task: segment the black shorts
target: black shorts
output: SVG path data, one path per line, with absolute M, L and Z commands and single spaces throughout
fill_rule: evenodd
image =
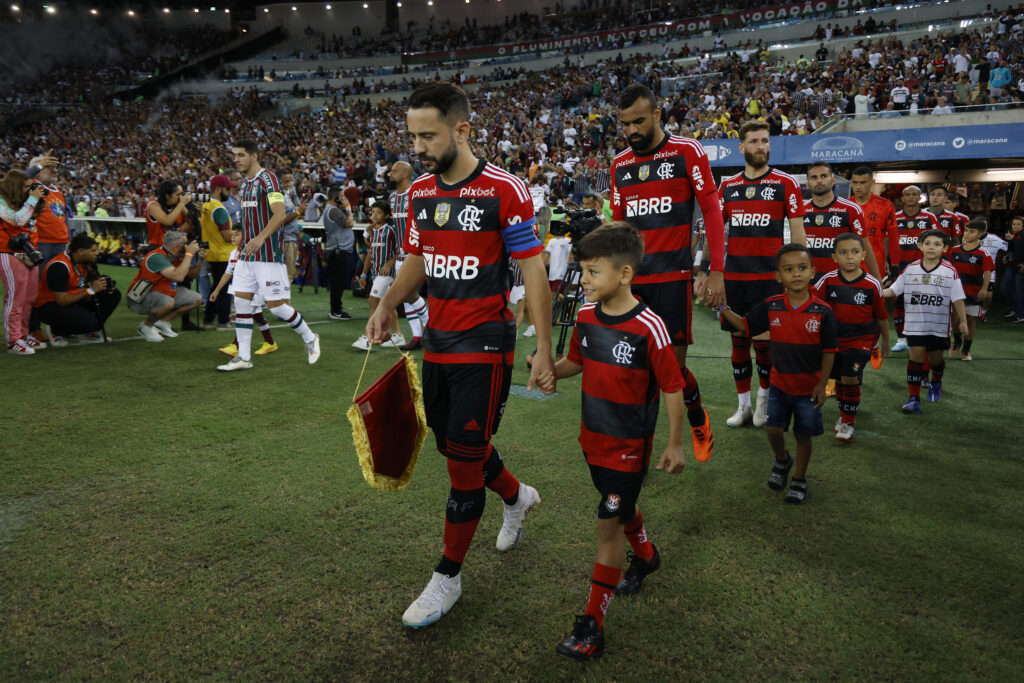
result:
M 871 352 L 858 349 L 849 349 L 836 353 L 830 377 L 837 380 L 843 377 L 857 377 L 858 381 L 862 381 L 863 372 L 870 359 Z
M 948 337 L 944 337 L 928 335 L 914 336 L 908 335 L 906 338 L 909 347 L 924 347 L 926 351 L 948 350 L 950 347 L 950 341 Z
M 592 480 L 596 488 L 602 497 L 597 509 L 599 519 L 608 519 L 619 518 L 622 524 L 628 523 L 634 519 L 639 496 L 646 473 L 646 468 L 639 472 L 626 472 L 588 464 Z
M 655 313 L 664 321 L 674 346 L 687 346 L 693 344 L 691 327 L 692 311 L 692 281 L 688 279 L 677 281 L 632 285 L 632 293 L 638 297 Z
M 782 285 L 775 280 L 758 280 L 754 281 L 724 280 L 727 305 L 737 315 L 743 317 L 750 313 L 754 306 L 762 302 L 770 296 L 782 293 Z M 723 317 L 722 330 L 732 331 L 732 327 L 730 327 Z
M 512 367 L 504 364 L 445 364 L 423 361 L 423 384 L 425 410 L 428 426 L 433 430 L 439 451 L 450 439 L 458 443 L 469 444 L 489 441 L 498 428 L 509 393 Z

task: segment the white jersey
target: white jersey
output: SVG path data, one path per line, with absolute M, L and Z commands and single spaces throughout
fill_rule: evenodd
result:
M 892 291 L 898 295 L 903 295 L 905 312 L 904 332 L 906 336 L 934 336 L 947 338 L 950 330 L 950 304 L 966 298 L 957 270 L 948 260 L 941 260 L 931 271 L 925 270 L 920 259 L 909 264 L 891 286 Z
M 995 262 L 998 252 L 1008 250 L 1008 243 L 1000 237 L 989 232 L 980 242 L 981 247 Z
M 562 280 L 565 275 L 571 250 L 571 244 L 568 237 L 553 237 L 548 243 L 544 251 L 549 254 L 549 281 L 555 281 Z

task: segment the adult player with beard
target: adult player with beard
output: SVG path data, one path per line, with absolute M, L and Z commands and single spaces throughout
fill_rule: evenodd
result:
M 395 184 L 395 190 L 389 198 L 389 205 L 402 242 L 406 239 L 409 198 L 408 191 L 412 183 L 413 168 L 405 161 L 395 161 L 388 175 Z M 404 302 L 404 312 L 412 333 L 412 339 L 406 344 L 400 347 L 403 351 L 414 350 L 422 347 L 423 328 L 429 322 L 428 307 L 418 291 L 414 291 Z M 406 255 L 400 244 L 399 255 L 395 265 L 394 274 L 396 278 L 404 262 Z
M 475 156 L 470 147 L 469 101 L 464 91 L 452 83 L 432 82 L 419 86 L 410 96 L 407 124 L 416 153 L 428 172 L 411 184 L 405 242 L 406 262 L 366 326 L 366 336 L 379 343 L 388 336 L 391 312 L 427 280 L 431 322 L 424 335 L 423 385 L 428 424 L 433 430 L 438 450 L 446 456 L 450 483 L 444 534 L 444 551 L 426 588 L 404 613 L 403 624 L 417 629 L 434 623 L 450 610 L 461 595 L 461 566 L 483 512 L 487 487 L 504 499 L 504 522 L 497 538 L 497 550 L 508 551 L 517 546 L 527 513 L 541 501 L 536 489 L 520 483 L 505 467 L 490 439 L 498 427 L 510 387 L 516 332 L 508 303 L 508 257 L 516 258 L 524 277 L 528 305 L 535 321 L 537 350 L 527 388 L 532 388 L 538 375 L 555 372 L 551 355 L 550 294 L 540 254 L 543 248 L 533 230 L 535 220 L 531 199 L 523 180 Z
M 251 355 L 252 321 L 260 309 L 252 304 L 254 295 L 260 294 L 271 312 L 286 323 L 301 336 L 305 344 L 309 364 L 316 363 L 320 355 L 319 336 L 313 333 L 300 314 L 289 303 L 290 289 L 287 270 L 284 260 L 283 234 L 280 230 L 286 216 L 283 194 L 276 175 L 260 166 L 256 141 L 240 140 L 233 144 L 233 152 L 237 168 L 243 175 L 240 188 L 242 239 L 241 250 L 233 278 L 236 318 L 235 323 L 238 355 L 216 369 L 225 372 L 252 368 Z
M 624 90 L 619 101 L 619 118 L 630 146 L 614 158 L 611 170 L 611 204 L 614 221 L 627 221 L 636 227 L 644 242 L 644 256 L 631 290 L 666 323 L 685 383 L 683 394 L 691 427 L 694 456 L 699 461 L 706 461 L 714 451 L 714 439 L 707 411 L 702 405 L 698 382 L 686 365 L 687 348 L 692 342 L 692 221 L 695 205 L 699 205 L 705 220 L 705 229 L 710 256 L 710 275 L 701 282 L 701 293 L 711 307 L 724 305 L 724 226 L 707 155 L 698 142 L 667 134 L 661 127 L 661 112 L 653 92 L 643 85 L 634 84 Z
M 867 239 L 861 208 L 851 201 L 834 194 L 835 178 L 831 165 L 823 161 L 811 163 L 807 171 L 807 185 L 812 195 L 805 205 L 804 227 L 809 251 L 815 272 L 814 284 L 835 268 L 835 262 L 833 258 L 835 238 L 845 233 L 854 233 L 863 239 Z M 872 250 L 866 250 L 864 256 L 868 271 L 876 280 L 881 280 L 877 262 Z
M 805 212 L 800 185 L 795 178 L 769 166 L 770 146 L 769 125 L 762 121 L 752 120 L 743 124 L 739 131 L 739 150 L 746 160 L 743 173 L 723 179 L 719 191 L 725 218 L 730 223 L 724 274 L 726 297 L 730 310 L 742 317 L 767 297 L 782 293 L 781 285 L 776 280 L 776 254 L 785 242 L 785 225 L 788 218 L 791 243 L 806 245 L 803 216 Z M 739 403 L 737 411 L 725 422 L 731 427 L 739 427 L 751 421 L 758 427 L 766 425 L 769 382 L 772 365 L 768 332 L 752 338 L 741 332 L 732 331 L 732 362 Z M 756 413 L 751 411 L 750 386 L 752 371 L 750 345 L 755 349 L 759 385 Z

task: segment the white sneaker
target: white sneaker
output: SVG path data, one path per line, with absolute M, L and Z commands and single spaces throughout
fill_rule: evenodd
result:
M 383 347 L 398 347 L 403 346 L 407 343 L 403 335 L 399 333 L 395 333 L 387 340 L 380 345 Z
M 162 342 L 163 338 L 159 332 L 154 327 L 145 325 L 145 323 L 140 323 L 138 330 L 141 336 L 142 336 L 149 342 Z
M 170 323 L 163 321 L 157 321 L 153 326 L 157 331 L 157 332 L 163 336 L 171 338 L 179 336 L 177 332 L 172 329 Z
M 101 344 L 105 342 L 102 336 L 99 332 L 90 332 L 92 333 L 83 334 L 78 336 L 78 344 Z
M 32 335 L 30 334 L 23 339 L 27 346 L 37 351 L 47 348 L 48 344 L 37 339 Z
M 8 348 L 8 352 L 17 355 L 35 355 L 35 350 L 28 345 L 24 340 L 19 339 L 9 344 Z
M 836 440 L 846 442 L 851 442 L 854 438 L 854 425 L 843 422 L 837 430 L 835 437 Z
M 536 335 L 535 327 L 534 325 L 530 325 L 523 334 L 524 337 L 532 337 Z
M 51 336 L 49 339 L 49 345 L 54 348 L 61 348 L 69 346 L 69 342 L 65 338 L 61 336 Z
M 369 350 L 370 346 L 370 341 L 366 335 L 361 335 L 352 345 L 352 347 L 363 351 Z
M 217 371 L 228 372 L 239 370 L 251 369 L 254 364 L 250 361 L 246 361 L 237 356 L 235 356 L 225 364 L 217 366 Z
M 316 363 L 319 358 L 321 353 L 320 348 L 320 339 L 319 335 L 314 335 L 314 340 L 306 344 L 306 348 L 308 355 L 308 363 L 311 365 Z
M 891 352 L 899 352 L 904 351 L 910 349 L 906 338 L 898 338 L 897 343 L 891 348 Z
M 450 611 L 461 595 L 461 574 L 451 577 L 434 571 L 428 584 L 421 594 L 406 610 L 402 619 L 405 626 L 413 628 L 423 628 L 436 622 Z
M 763 398 L 759 396 L 756 405 L 752 418 L 752 423 L 754 427 L 764 427 L 767 422 L 768 416 L 767 412 L 768 404 L 768 397 L 764 396 Z
M 838 418 L 834 426 L 834 432 L 839 432 L 841 427 L 843 423 L 841 418 Z
M 745 405 L 738 408 L 736 412 L 729 418 L 726 421 L 727 426 L 734 428 L 741 427 L 752 421 L 752 412 L 750 406 Z
M 539 494 L 533 487 L 520 483 L 519 498 L 516 505 L 503 505 L 503 524 L 498 535 L 496 545 L 498 550 L 504 552 L 512 550 L 516 547 L 523 533 L 523 525 L 527 516 L 541 501 Z

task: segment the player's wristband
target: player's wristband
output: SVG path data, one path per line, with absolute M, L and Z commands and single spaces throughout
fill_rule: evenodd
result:
M 95 296 L 95 292 L 91 287 L 87 287 L 89 288 L 86 288 L 86 292 L 91 296 Z
M 732 310 L 726 305 L 722 305 L 716 308 L 716 313 L 720 315 L 723 311 L 724 310 Z
M 702 262 L 699 267 L 699 272 L 709 275 L 710 273 L 710 261 L 706 262 Z

